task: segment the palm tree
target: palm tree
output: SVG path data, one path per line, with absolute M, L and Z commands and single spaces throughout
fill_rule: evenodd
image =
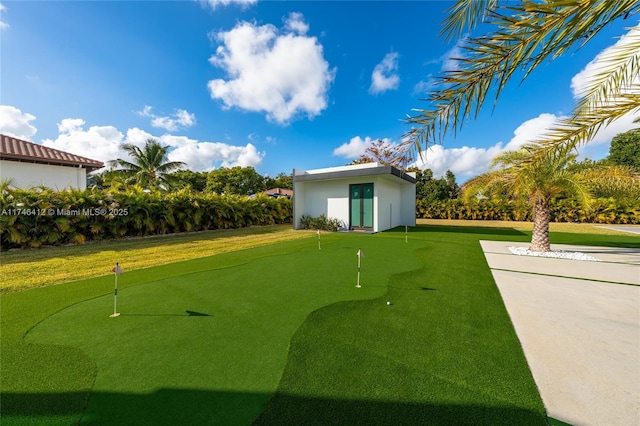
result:
M 128 183 L 134 183 L 144 188 L 157 187 L 162 187 L 171 183 L 170 172 L 177 170 L 187 165 L 182 162 L 172 162 L 168 161 L 168 152 L 169 146 L 163 146 L 155 139 L 151 138 L 146 140 L 145 144 L 143 148 L 137 146 L 129 143 L 121 145 L 121 148 L 126 151 L 133 160 L 132 162 L 122 159 L 113 160 L 108 163 L 112 167 L 120 167 L 114 171 L 121 173 L 127 177 Z
M 577 154 L 565 147 L 548 151 L 538 144 L 529 144 L 516 151 L 505 151 L 494 158 L 490 166 L 499 168 L 474 178 L 465 183 L 462 188 L 464 198 L 468 200 L 480 194 L 498 194 L 503 197 L 505 194 L 515 200 L 526 199 L 533 210 L 533 232 L 530 250 L 536 252 L 550 252 L 549 227 L 551 216 L 551 205 L 553 198 L 561 194 L 571 195 L 583 206 L 588 207 L 596 190 L 601 194 L 637 196 L 640 181 L 631 168 L 609 164 L 575 163 Z
M 426 100 L 431 106 L 427 109 L 415 109 L 416 114 L 408 118 L 408 123 L 416 125 L 406 136 L 418 151 L 442 140 L 448 130 L 457 131 L 467 119 L 478 114 L 487 96 L 493 91 L 496 102 L 502 90 L 517 71 L 521 71 L 524 79 L 539 65 L 587 43 L 601 30 L 616 19 L 626 19 L 640 11 L 640 3 L 636 0 L 523 0 L 516 2 L 493 0 L 459 0 L 449 9 L 450 15 L 445 19 L 442 34 L 451 39 L 468 33 L 481 22 L 493 30 L 481 36 L 466 38 L 461 47 L 462 55 L 457 60 L 459 69 L 446 72 L 440 79 L 438 89 L 427 96 Z M 625 115 L 640 110 L 640 26 L 636 25 L 624 38 L 624 42 L 611 47 L 599 62 L 598 72 L 591 77 L 571 116 L 557 123 L 555 127 L 538 142 L 545 148 L 536 151 L 536 155 L 545 155 L 544 151 L 562 146 L 570 149 L 588 142 L 600 128 Z

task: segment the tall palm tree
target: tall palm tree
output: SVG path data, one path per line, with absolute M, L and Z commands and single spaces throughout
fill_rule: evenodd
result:
M 108 163 L 112 167 L 117 167 L 116 171 L 126 175 L 128 183 L 134 183 L 144 188 L 161 187 L 170 184 L 171 180 L 169 173 L 187 165 L 182 162 L 175 162 L 168 161 L 168 154 L 169 146 L 163 146 L 155 139 L 151 138 L 146 140 L 143 149 L 130 143 L 121 145 L 121 148 L 127 152 L 132 159 L 132 162 L 122 159 L 113 160 Z
M 603 193 L 636 196 L 640 193 L 640 180 L 631 168 L 608 164 L 595 164 L 591 163 L 583 165 L 575 162 L 577 154 L 565 147 L 546 151 L 540 144 L 529 144 L 516 151 L 505 151 L 494 158 L 491 165 L 497 169 L 471 179 L 462 186 L 463 197 L 468 200 L 480 194 L 506 194 L 514 199 L 526 199 L 533 210 L 533 232 L 530 250 L 536 252 L 550 252 L 549 227 L 551 216 L 551 204 L 554 197 L 560 194 L 570 195 L 587 208 L 593 198 L 594 190 Z
M 517 2 L 497 0 L 458 0 L 449 10 L 449 15 L 444 22 L 442 34 L 449 39 L 463 36 L 482 23 L 491 30 L 484 35 L 466 38 L 461 47 L 462 53 L 457 60 L 460 69 L 448 71 L 441 77 L 436 90 L 428 94 L 426 100 L 431 107 L 424 109 L 415 109 L 415 115 L 408 117 L 408 123 L 416 125 L 406 136 L 418 151 L 442 140 L 447 131 L 460 129 L 468 118 L 477 116 L 487 96 L 494 92 L 496 101 L 504 87 L 517 72 L 522 72 L 523 80 L 539 65 L 588 42 L 601 30 L 616 19 L 626 19 L 640 11 L 640 3 L 636 0 L 521 0 Z M 544 151 L 561 146 L 572 148 L 588 142 L 600 128 L 629 113 L 640 111 L 640 26 L 636 24 L 626 36 L 623 43 L 618 43 L 607 50 L 607 54 L 600 58 L 598 71 L 591 76 L 571 116 L 557 123 L 555 127 L 539 141 L 544 149 L 536 150 L 536 155 L 545 155 Z

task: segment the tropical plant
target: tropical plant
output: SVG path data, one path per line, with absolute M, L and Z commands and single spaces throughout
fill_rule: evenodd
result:
M 497 169 L 471 179 L 463 185 L 463 196 L 467 201 L 481 194 L 490 198 L 497 192 L 501 196 L 505 193 L 516 200 L 526 199 L 533 211 L 533 231 L 530 250 L 536 252 L 550 252 L 549 227 L 551 216 L 551 204 L 554 197 L 562 195 L 573 198 L 581 205 L 588 208 L 593 199 L 593 193 L 596 187 L 602 190 L 606 188 L 611 194 L 620 193 L 624 195 L 636 193 L 640 182 L 637 175 L 630 168 L 613 165 L 600 164 L 596 167 L 576 167 L 575 161 L 577 154 L 572 150 L 565 149 L 545 150 L 540 144 L 528 144 L 516 151 L 505 151 L 494 158 L 490 167 Z
M 93 189 L 56 191 L 45 189 L 4 189 L 0 194 L 0 246 L 3 250 L 13 248 L 37 248 L 45 245 L 78 244 L 90 241 L 136 236 L 160 235 L 174 233 L 292 223 L 292 203 L 291 199 L 260 196 L 251 199 L 244 196 L 223 196 L 184 189 L 172 192 L 145 189 L 135 184 L 125 189 L 112 187 L 107 191 Z
M 293 178 L 292 173 L 288 174 L 281 172 L 274 178 L 267 176 L 264 177 L 265 190 L 276 188 L 293 189 Z
M 339 219 L 335 218 L 328 218 L 323 214 L 317 217 L 313 217 L 305 214 L 301 216 L 300 221 L 300 229 L 311 230 L 324 230 L 334 232 L 336 232 L 346 227 L 343 221 Z
M 178 170 L 171 173 L 172 178 L 174 178 L 175 182 L 175 186 L 180 188 L 184 188 L 188 187 L 195 191 L 203 192 L 206 188 L 208 173 L 206 172 L 195 172 L 191 170 Z
M 222 168 L 210 171 L 207 178 L 206 189 L 209 192 L 213 192 L 218 194 L 235 195 L 249 195 L 256 194 L 264 190 L 264 178 L 252 167 L 244 167 L 236 166 L 229 168 Z
M 132 161 L 121 159 L 112 160 L 108 164 L 118 172 L 127 177 L 127 183 L 131 183 L 139 185 L 144 188 L 166 188 L 170 185 L 171 181 L 170 173 L 186 165 L 184 162 L 168 161 L 168 154 L 169 146 L 163 146 L 155 139 L 151 138 L 146 140 L 145 145 L 141 148 L 133 144 L 129 143 L 121 145 L 121 148 L 128 153 Z
M 429 168 L 422 170 L 416 167 L 410 167 L 407 171 L 416 173 L 416 200 L 424 200 L 429 203 L 434 201 L 452 199 L 458 197 L 459 188 L 455 180 L 455 175 L 448 169 L 444 178 L 434 178 L 433 171 Z
M 640 128 L 628 131 L 617 135 L 612 139 L 609 152 L 607 159 L 615 164 L 632 166 L 638 171 L 640 171 Z
M 403 170 L 407 169 L 407 164 L 411 163 L 412 159 L 408 154 L 402 144 L 394 144 L 382 139 L 378 139 L 378 140 L 371 142 L 366 148 L 364 153 L 357 159 L 351 162 L 350 164 L 378 163 L 379 165 L 390 166 Z
M 493 0 L 458 0 L 449 10 L 441 33 L 449 39 L 466 35 L 481 23 L 489 30 L 486 34 L 474 37 L 466 37 L 461 44 L 461 55 L 456 59 L 458 68 L 443 73 L 436 90 L 427 95 L 428 109 L 415 109 L 416 114 L 408 118 L 408 124 L 419 125 L 408 132 L 407 138 L 418 151 L 442 140 L 447 131 L 460 129 L 468 118 L 477 116 L 488 94 L 495 94 L 495 101 L 514 75 L 522 75 L 523 80 L 538 66 L 587 43 L 607 25 L 618 19 L 626 19 L 640 11 L 640 3 L 636 0 L 547 0 L 543 1 L 523 0 L 516 2 Z M 535 154 L 546 156 L 544 151 L 561 147 L 570 149 L 588 142 L 600 128 L 625 115 L 640 110 L 640 26 L 636 25 L 620 42 L 609 48 L 599 60 L 598 70 L 589 79 L 571 116 L 558 122 L 550 132 L 538 142 L 543 146 Z

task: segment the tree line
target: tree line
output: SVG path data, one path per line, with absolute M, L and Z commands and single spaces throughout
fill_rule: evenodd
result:
M 140 147 L 130 144 L 125 144 L 121 147 L 128 153 L 131 160 L 118 159 L 108 162 L 109 169 L 95 174 L 90 177 L 88 186 L 100 189 L 123 189 L 132 185 L 136 185 L 148 190 L 175 191 L 186 189 L 193 191 L 223 195 L 248 195 L 257 194 L 270 189 L 277 188 L 293 189 L 292 175 L 282 172 L 274 177 L 260 175 L 253 167 L 239 167 L 221 168 L 206 172 L 199 172 L 186 169 L 188 165 L 182 162 L 174 162 L 168 161 L 168 146 L 163 146 L 154 138 L 146 140 L 144 147 Z

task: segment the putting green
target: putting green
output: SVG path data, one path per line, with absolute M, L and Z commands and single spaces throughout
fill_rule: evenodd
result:
M 110 318 L 113 308 L 113 294 L 106 295 L 74 304 L 52 315 L 31 329 L 24 339 L 29 343 L 69 346 L 83 350 L 96 365 L 95 382 L 82 421 L 86 423 L 115 424 L 247 424 L 257 417 L 277 388 L 286 365 L 291 338 L 310 314 L 319 308 L 343 301 L 381 298 L 387 291 L 387 285 L 391 275 L 416 269 L 421 266 L 413 252 L 426 243 L 382 236 L 333 234 L 323 236 L 322 250 L 318 250 L 315 239 L 269 246 L 269 253 L 263 248 L 231 253 L 149 269 L 149 277 L 163 277 L 163 268 L 169 271 L 166 278 L 156 279 L 137 285 L 128 280 L 144 277 L 141 272 L 126 274 L 126 260 L 121 261 L 125 272 L 119 279 L 127 288 L 118 293 L 118 318 Z M 357 269 L 357 250 L 363 249 L 361 288 L 355 288 Z M 386 299 L 380 299 L 380 304 L 386 306 Z

